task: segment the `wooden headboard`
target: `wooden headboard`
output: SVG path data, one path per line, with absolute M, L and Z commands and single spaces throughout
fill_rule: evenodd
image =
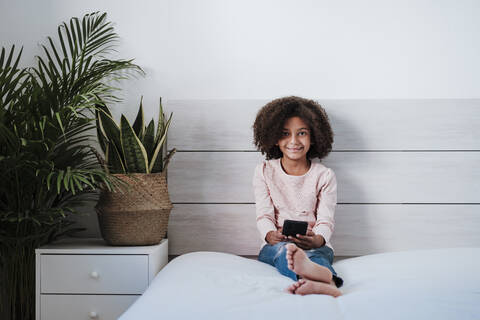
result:
M 332 241 L 337 256 L 355 256 L 382 252 L 429 248 L 465 246 L 480 246 L 480 100 L 443 100 L 318 100 L 328 113 L 335 135 L 334 150 L 322 162 L 335 171 L 338 183 L 338 200 L 335 231 Z M 169 189 L 174 207 L 171 214 L 168 233 L 171 256 L 194 251 L 215 251 L 257 256 L 261 242 L 256 226 L 252 179 L 254 168 L 264 157 L 253 147 L 252 124 L 258 111 L 268 100 L 169 100 L 164 108 L 175 115 L 169 135 L 168 147 L 178 150 L 169 167 L 168 176 Z

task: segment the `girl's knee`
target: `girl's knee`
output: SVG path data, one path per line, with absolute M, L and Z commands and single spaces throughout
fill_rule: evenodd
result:
M 258 256 L 258 260 L 269 264 L 274 264 L 274 261 L 278 259 L 280 256 L 286 252 L 285 247 L 286 243 L 284 242 L 280 242 L 274 245 L 266 244 L 261 250 Z
M 279 258 L 282 258 L 286 260 L 286 248 L 287 242 L 279 242 L 279 243 L 275 245 L 278 246 L 277 249 L 277 251 L 274 258 L 275 260 Z

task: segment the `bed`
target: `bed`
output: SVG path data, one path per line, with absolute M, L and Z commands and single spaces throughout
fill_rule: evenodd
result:
M 324 295 L 297 296 L 282 291 L 293 281 L 277 273 L 276 269 L 264 263 L 231 254 L 212 252 L 198 252 L 186 254 L 174 259 L 160 272 L 145 293 L 121 316 L 120 320 L 203 319 L 343 319 L 480 319 L 480 248 L 451 248 L 447 249 L 421 250 L 376 254 L 341 260 L 333 265 L 346 282 L 341 289 L 343 296 L 336 298 Z
M 168 233 L 170 255 L 177 256 L 160 272 L 146 292 L 121 316 L 120 320 L 179 319 L 428 319 L 480 319 L 480 168 L 480 126 L 480 99 L 355 100 L 320 100 L 330 117 L 335 137 L 334 149 L 323 163 L 335 171 L 339 187 L 335 231 L 331 242 L 338 260 L 333 266 L 344 280 L 343 295 L 337 299 L 323 295 L 295 296 L 282 291 L 292 282 L 270 266 L 249 258 L 258 255 L 261 243 L 255 223 L 255 209 L 251 182 L 254 168 L 263 158 L 252 146 L 251 126 L 257 111 L 267 100 L 169 100 L 166 108 L 176 116 L 169 135 L 169 146 L 176 147 L 178 151 L 168 170 L 169 189 L 174 207 L 170 217 Z

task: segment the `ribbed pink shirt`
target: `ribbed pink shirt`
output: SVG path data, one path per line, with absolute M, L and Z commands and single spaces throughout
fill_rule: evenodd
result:
M 337 184 L 335 174 L 331 169 L 326 167 L 318 161 L 313 160 L 308 172 L 301 176 L 288 175 L 283 169 L 279 159 L 263 161 L 256 167 L 253 180 L 256 208 L 257 226 L 264 244 L 266 235 L 269 231 L 274 231 L 281 227 L 285 219 L 307 221 L 309 225 L 308 229 L 323 236 L 328 246 L 333 249 L 330 243 L 330 239 L 334 229 L 334 216 L 337 200 Z

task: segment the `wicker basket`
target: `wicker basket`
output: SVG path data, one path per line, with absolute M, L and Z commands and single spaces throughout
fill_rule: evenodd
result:
M 140 245 L 149 245 L 158 244 L 166 235 L 168 227 L 169 215 L 173 206 L 169 198 L 166 178 L 164 173 L 156 173 L 152 174 L 115 174 L 116 177 L 130 185 L 121 191 L 111 192 L 104 190 L 101 193 L 100 198 L 95 208 L 96 209 L 102 236 L 109 245 L 119 246 Z

